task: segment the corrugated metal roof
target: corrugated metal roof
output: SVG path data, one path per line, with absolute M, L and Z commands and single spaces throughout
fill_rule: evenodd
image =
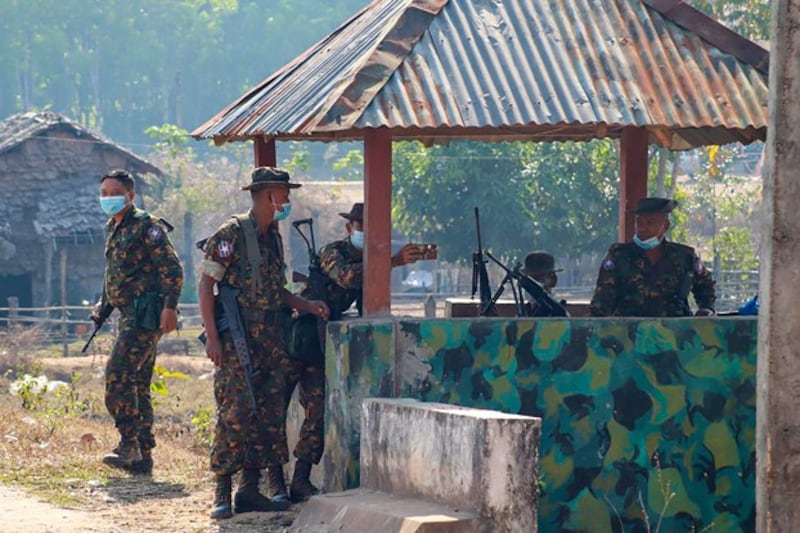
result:
M 653 142 L 674 149 L 766 139 L 768 52 L 678 0 L 379 0 L 369 5 L 323 40 L 192 133 L 198 138 L 213 138 L 218 142 L 256 137 L 337 139 L 362 137 L 366 128 L 389 127 L 394 138 L 450 138 L 570 140 L 618 135 L 625 126 L 647 127 Z

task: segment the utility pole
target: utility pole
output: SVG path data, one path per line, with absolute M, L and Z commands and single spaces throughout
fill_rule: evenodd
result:
M 769 117 L 763 188 L 764 216 L 759 297 L 756 446 L 757 462 L 756 496 L 757 512 L 757 532 L 762 533 L 782 533 L 797 530 L 800 519 L 800 410 L 796 407 L 800 394 L 800 311 L 797 305 L 797 293 L 800 282 L 800 220 L 796 208 L 800 203 L 800 182 L 796 173 L 800 165 L 800 21 L 800 0 L 773 0 L 769 81 Z

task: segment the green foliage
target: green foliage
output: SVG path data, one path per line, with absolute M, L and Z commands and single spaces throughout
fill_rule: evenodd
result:
M 48 429 L 48 437 L 51 437 L 56 430 L 63 425 L 65 419 L 72 418 L 91 409 L 91 401 L 82 399 L 76 387 L 83 376 L 80 372 L 73 372 L 69 384 L 57 381 L 49 381 L 45 375 L 33 376 L 26 374 L 12 383 L 10 391 L 22 400 L 22 407 L 34 413 L 37 419 L 43 422 Z
M 617 158 L 615 144 L 610 141 L 587 143 L 492 143 L 454 142 L 447 146 L 437 146 L 427 149 L 419 143 L 396 143 L 394 160 L 394 196 L 393 213 L 396 226 L 413 240 L 439 243 L 439 257 L 449 260 L 468 257 L 476 245 L 473 206 L 480 208 L 484 245 L 492 251 L 508 256 L 520 257 L 534 249 L 549 250 L 562 260 L 587 254 L 601 254 L 616 237 Z M 420 198 L 435 198 L 437 203 L 421 202 Z
M 346 181 L 358 181 L 363 179 L 364 158 L 360 149 L 354 149 L 349 151 L 343 156 L 333 163 L 332 167 L 337 176 Z
M 173 123 L 182 127 L 199 125 L 248 87 L 284 65 L 365 5 L 364 0 L 340 0 L 332 3 L 315 0 L 178 0 L 138 0 L 134 3 L 120 0 L 64 0 L 57 2 L 37 0 L 8 0 L 0 3 L 0 96 L 0 117 L 24 110 L 48 107 L 103 129 L 106 134 L 123 143 L 145 142 L 144 129 L 151 124 Z
M 215 422 L 215 413 L 213 409 L 204 406 L 200 406 L 194 412 L 191 421 L 195 431 L 195 441 L 201 448 L 210 450 L 213 443 L 213 439 Z
M 771 12 L 769 0 L 690 0 L 686 2 L 705 12 L 724 23 L 734 30 L 751 39 L 768 39 L 770 34 Z
M 183 373 L 169 370 L 156 364 L 153 373 L 153 378 L 151 382 L 150 389 L 151 393 L 154 394 L 165 397 L 169 395 L 169 390 L 166 379 L 180 379 L 184 380 L 189 378 L 189 376 Z

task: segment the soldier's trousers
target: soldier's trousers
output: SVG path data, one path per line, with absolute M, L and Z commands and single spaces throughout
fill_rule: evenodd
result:
M 286 357 L 282 329 L 250 326 L 251 362 L 253 372 L 252 385 L 257 407 L 254 414 L 243 370 L 230 335 L 227 331 L 222 333 L 223 362 L 214 375 L 214 391 L 217 408 L 217 422 L 210 460 L 210 469 L 217 475 L 230 475 L 242 469 L 262 469 L 268 465 L 283 464 L 288 461 L 288 449 L 286 444 L 285 421 L 283 361 Z
M 161 335 L 160 330 L 144 330 L 133 327 L 131 321 L 123 317 L 120 322 L 118 334 L 105 370 L 105 404 L 123 440 L 130 441 L 138 440 L 141 450 L 150 450 L 156 446 L 155 439 L 152 430 L 154 420 L 150 392 L 150 388 L 156 357 L 156 348 Z
M 325 375 L 323 366 L 296 359 L 288 358 L 285 362 L 285 405 L 287 410 L 295 388 L 299 385 L 299 401 L 304 410 L 304 419 L 293 454 L 298 459 L 315 464 L 320 462 L 324 448 Z

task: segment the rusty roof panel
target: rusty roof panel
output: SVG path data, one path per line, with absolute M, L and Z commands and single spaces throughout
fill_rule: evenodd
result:
M 521 138 L 576 139 L 594 135 L 598 131 L 615 136 L 625 126 L 648 127 L 653 141 L 677 150 L 699 145 L 764 139 L 767 120 L 767 52 L 683 3 L 672 0 L 379 0 L 369 5 L 330 36 L 194 132 L 194 136 L 224 140 L 264 135 L 288 138 L 307 136 L 319 138 L 358 137 L 364 128 L 391 127 L 400 138 L 445 131 L 444 136 L 501 137 L 507 133 Z

